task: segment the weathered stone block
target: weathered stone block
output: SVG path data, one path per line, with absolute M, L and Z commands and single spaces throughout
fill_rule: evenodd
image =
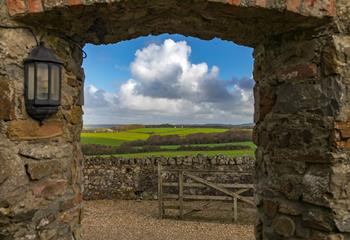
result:
M 348 150 L 350 149 L 350 139 L 346 139 L 342 141 L 337 141 L 336 144 L 337 148 L 341 149 Z
M 303 189 L 304 187 L 303 196 L 303 201 L 322 206 L 329 206 L 329 201 L 327 198 L 328 194 L 330 191 L 330 177 L 329 168 L 323 165 L 319 166 L 312 166 L 303 177 Z
M 73 149 L 70 145 L 66 144 L 63 144 L 59 146 L 55 145 L 41 144 L 22 144 L 20 145 L 19 146 L 19 154 L 25 157 L 38 160 L 60 159 L 68 157 L 73 157 Z
M 76 124 L 80 124 L 82 120 L 82 116 L 83 112 L 81 107 L 79 106 L 73 106 L 65 115 L 65 116 L 70 123 L 74 125 Z
M 276 72 L 276 78 L 282 81 L 292 80 L 303 79 L 313 78 L 317 76 L 318 72 L 316 64 L 310 63 L 303 63 L 305 64 L 301 64 L 283 67 Z
M 55 7 L 63 6 L 65 5 L 65 1 L 67 0 L 47 0 L 43 1 L 43 2 L 45 10 L 49 10 Z
M 339 199 L 349 199 L 350 195 L 350 164 L 339 164 L 331 167 L 330 186 L 330 190 L 334 198 Z
M 30 119 L 26 120 L 21 120 L 11 121 L 9 125 L 7 134 L 9 138 L 19 140 L 44 139 L 56 137 L 63 135 L 63 123 L 59 121 L 49 121 L 45 122 L 41 125 L 38 123 L 40 122 Z
M 344 236 L 341 234 L 330 234 L 332 235 L 328 235 L 326 240 L 345 240 Z
M 75 220 L 77 224 L 78 223 L 81 210 L 80 208 L 76 208 L 63 212 L 59 217 L 59 221 L 63 222 L 64 223 L 68 223 L 72 224 Z
M 294 235 L 295 231 L 295 225 L 294 221 L 290 218 L 286 216 L 277 216 L 273 221 L 272 226 L 275 232 L 280 235 L 284 237 L 291 237 Z
M 66 180 L 58 179 L 56 180 L 50 179 L 46 180 L 43 180 L 35 184 L 31 187 L 31 189 L 34 195 L 35 196 L 39 198 L 44 198 L 48 200 L 52 200 L 59 196 L 61 196 L 66 192 L 67 186 L 67 182 Z
M 266 7 L 267 3 L 267 0 L 256 0 L 255 2 L 255 6 L 260 7 Z
M 322 106 L 325 105 L 327 100 L 322 93 L 321 86 L 317 84 L 313 85 L 307 84 L 291 84 L 287 83 L 289 84 L 284 84 L 277 88 L 276 95 L 276 102 L 273 111 L 276 113 L 282 113 L 289 114 L 298 112 L 303 111 L 311 111 L 309 112 L 324 111 L 328 109 L 321 109 Z M 330 115 L 334 112 L 323 112 L 327 115 Z
M 11 81 L 5 80 L 0 80 L 0 93 L 1 91 L 0 97 L 0 101 L 1 105 L 0 110 L 0 120 L 11 120 L 15 118 L 15 111 L 16 107 L 14 91 L 14 85 Z
M 73 196 L 62 201 L 60 205 L 60 210 L 62 211 L 73 208 L 82 203 L 83 199 L 83 198 L 81 193 L 78 193 Z
M 265 215 L 272 219 L 273 218 L 274 218 L 277 212 L 279 204 L 278 202 L 269 200 L 263 200 L 263 206 Z
M 303 212 L 302 220 L 304 221 L 304 226 L 306 226 L 314 229 L 323 231 L 327 232 L 331 232 L 333 230 L 333 226 L 331 213 L 324 211 L 320 209 L 309 209 Z
M 281 213 L 290 215 L 295 216 L 301 215 L 303 210 L 300 206 L 301 205 L 296 204 L 292 202 L 284 202 L 280 203 L 278 211 Z
M 350 138 L 350 122 L 337 122 L 336 125 L 336 129 L 338 129 L 340 133 L 342 139 L 346 139 Z
M 316 0 L 318 1 L 312 0 L 303 0 L 301 6 L 300 13 L 311 16 L 320 16 L 324 15 L 333 16 L 336 14 L 336 0 Z
M 338 228 L 340 232 L 343 232 L 350 233 L 350 215 L 349 213 L 345 213 L 344 215 L 335 219 L 335 223 L 337 228 Z
M 57 236 L 57 230 L 55 229 L 46 229 L 39 231 L 39 236 L 41 240 L 45 240 L 52 239 L 56 236 Z
M 286 0 L 286 9 L 289 11 L 298 13 L 300 10 L 301 0 Z
M 328 45 L 324 51 L 323 57 L 324 69 L 324 73 L 327 75 L 337 74 L 342 75 L 345 77 L 349 77 L 350 75 L 350 71 L 348 67 L 348 65 L 350 57 L 350 37 L 348 36 L 334 36 L 332 42 Z
M 276 187 L 279 191 L 280 192 L 284 194 L 288 199 L 294 200 L 299 199 L 303 192 L 302 183 L 301 185 L 302 179 L 301 177 L 297 175 L 292 175 L 286 174 L 277 179 L 276 180 L 275 184 L 279 184 Z
M 271 111 L 275 103 L 276 95 L 275 91 L 273 87 L 265 86 L 261 86 L 261 85 L 257 83 L 254 87 L 255 107 L 256 110 L 254 114 L 254 122 L 258 122 L 263 120 L 267 113 L 272 112 Z
M 0 201 L 1 205 L 5 206 L 9 205 L 10 199 L 16 199 L 16 194 L 23 193 L 22 188 L 28 184 L 28 178 L 26 174 L 24 166 L 22 161 L 18 155 L 14 146 L 9 145 L 5 144 L 1 146 L 0 157 Z M 1 138 L 0 141 L 1 144 Z
M 82 0 L 67 0 L 69 5 L 72 6 L 79 5 L 83 4 Z
M 66 165 L 61 162 L 63 161 L 54 160 L 51 160 L 47 161 L 33 161 L 26 164 L 26 170 L 31 180 L 38 180 L 45 177 L 50 176 L 54 174 L 60 173 L 64 171 L 64 165 Z

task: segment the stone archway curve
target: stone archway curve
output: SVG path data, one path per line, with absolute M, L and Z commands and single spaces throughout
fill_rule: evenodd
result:
M 166 33 L 178 33 L 206 39 L 217 37 L 254 48 L 255 110 L 255 141 L 257 145 L 257 202 L 259 220 L 256 227 L 256 239 L 350 239 L 349 189 L 350 163 L 349 65 L 350 61 L 350 3 L 346 0 L 215 0 L 114 1 L 72 0 L 57 1 L 47 0 L 9 0 L 0 2 L 0 24 L 31 26 L 38 37 L 56 53 L 65 64 L 62 105 L 58 113 L 40 125 L 29 117 L 24 108 L 22 62 L 35 44 L 30 34 L 24 29 L 0 29 L 0 143 L 0 239 L 81 239 L 80 224 L 82 183 L 81 178 L 82 156 L 79 143 L 82 109 L 77 104 L 84 75 L 81 68 L 82 56 L 80 51 L 70 39 L 80 44 L 90 43 L 99 44 L 113 43 L 143 35 Z

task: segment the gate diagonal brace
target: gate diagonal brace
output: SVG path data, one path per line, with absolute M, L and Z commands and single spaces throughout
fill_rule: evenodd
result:
M 232 197 L 240 200 L 251 205 L 255 206 L 255 203 L 252 201 L 246 199 L 245 197 L 239 195 L 242 193 L 241 190 L 237 191 L 238 192 L 233 192 L 222 187 L 216 185 L 199 177 L 189 173 L 185 172 L 184 171 L 184 175 L 185 175 L 193 180 L 201 183 L 215 189 Z M 242 191 L 244 192 L 248 190 L 246 189 L 241 189 L 245 191 Z

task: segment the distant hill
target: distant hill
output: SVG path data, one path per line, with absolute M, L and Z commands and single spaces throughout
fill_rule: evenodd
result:
M 83 126 L 83 129 L 86 130 L 102 129 L 125 130 L 137 128 L 144 128 L 142 127 L 149 128 L 253 128 L 255 124 L 251 123 L 247 123 L 245 124 L 154 124 L 150 125 L 136 124 L 87 124 Z
M 117 124 L 84 124 L 83 127 L 84 130 L 94 129 L 105 128 L 110 128 L 118 126 L 121 126 Z
M 145 125 L 145 128 L 170 128 L 174 127 L 179 128 L 253 128 L 255 124 L 251 123 L 246 123 L 248 124 L 237 124 L 239 125 L 231 124 L 163 124 L 149 125 Z

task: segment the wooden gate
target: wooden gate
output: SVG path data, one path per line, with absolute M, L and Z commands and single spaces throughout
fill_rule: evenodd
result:
M 159 212 L 159 217 L 164 219 L 167 208 L 168 209 L 178 210 L 178 217 L 181 219 L 196 212 L 205 210 L 208 205 L 212 201 L 232 201 L 232 208 L 226 211 L 232 212 L 232 221 L 236 222 L 238 219 L 238 200 L 255 207 L 255 204 L 252 196 L 242 196 L 242 194 L 254 189 L 254 184 L 226 183 L 216 183 L 210 182 L 196 175 L 199 173 L 229 175 L 243 176 L 244 175 L 251 175 L 251 173 L 239 172 L 236 173 L 231 171 L 223 170 L 180 169 L 166 168 L 159 163 L 158 162 L 158 190 Z M 184 187 L 192 188 L 209 187 L 218 191 L 223 195 L 206 195 L 184 194 Z M 200 207 L 190 208 L 184 207 L 184 200 L 190 201 L 199 200 L 209 202 L 208 204 Z M 169 173 L 175 174 L 179 177 L 177 182 L 167 182 L 163 181 L 163 176 Z M 163 192 L 164 187 L 174 187 L 178 188 L 178 194 L 171 194 Z M 176 205 L 168 205 L 164 203 L 168 201 L 176 201 Z M 185 177 L 191 181 L 192 182 L 185 182 Z

